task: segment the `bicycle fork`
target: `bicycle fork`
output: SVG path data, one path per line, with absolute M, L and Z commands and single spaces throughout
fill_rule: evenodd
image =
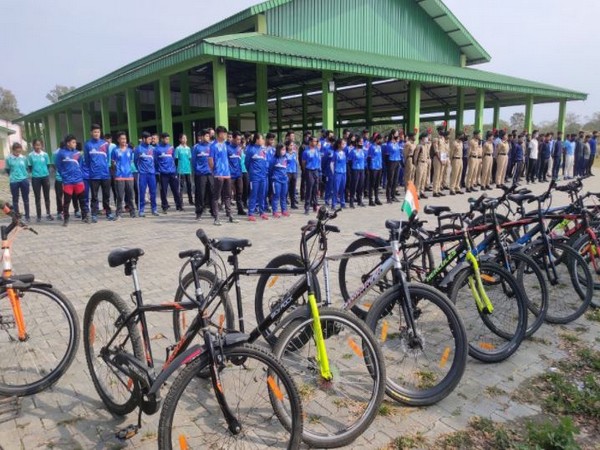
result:
M 15 290 L 8 286 L 6 290 L 10 302 L 17 329 L 19 341 L 23 342 L 28 339 L 25 323 L 21 306 L 19 295 Z M 2 275 L 4 279 L 9 279 L 12 274 L 12 265 L 10 255 L 10 248 L 7 240 L 2 240 Z
M 308 299 L 309 304 L 313 321 L 313 330 L 320 372 L 322 378 L 327 381 L 330 381 L 333 377 L 329 364 L 323 333 L 318 306 L 314 292 L 309 292 Z
M 474 299 L 478 308 L 479 312 L 490 314 L 493 312 L 494 308 L 484 288 L 482 281 L 479 265 L 476 257 L 474 256 L 472 251 L 467 251 L 466 257 L 467 261 L 471 264 L 474 272 L 474 276 L 468 276 L 468 283 Z

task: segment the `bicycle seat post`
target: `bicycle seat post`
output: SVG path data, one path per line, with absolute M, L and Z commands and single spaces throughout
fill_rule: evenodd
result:
M 134 287 L 134 291 L 132 295 L 135 299 L 137 306 L 142 306 L 142 301 L 141 288 L 137 271 L 137 259 L 132 259 L 127 261 L 125 267 L 125 271 L 126 275 L 131 275 L 133 282 Z

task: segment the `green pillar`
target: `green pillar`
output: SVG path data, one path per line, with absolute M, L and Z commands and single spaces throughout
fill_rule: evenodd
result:
M 182 101 L 182 115 L 186 116 L 186 115 L 190 114 L 190 96 L 189 75 L 187 70 L 180 74 L 181 97 Z M 182 122 L 183 132 L 187 136 L 188 140 L 188 146 L 193 147 L 195 141 L 195 137 L 193 135 L 192 124 L 192 120 L 185 120 Z
M 25 139 L 27 142 L 31 142 L 32 133 L 31 128 L 31 123 L 26 121 L 24 124 L 24 129 Z
M 457 131 L 455 132 L 456 136 L 460 135 L 464 130 L 464 113 L 465 97 L 463 88 L 458 88 L 457 93 L 457 102 L 456 119 L 456 123 L 455 127 Z
M 302 121 L 303 131 L 307 131 L 308 129 L 308 101 L 307 90 L 305 86 L 302 91 Z
M 256 69 L 257 88 L 256 95 L 256 127 L 258 132 L 264 133 L 268 132 L 270 127 L 269 120 L 268 95 L 268 82 L 267 65 L 257 64 Z
M 138 120 L 137 95 L 135 88 L 128 88 L 125 93 L 126 103 L 126 107 L 128 126 L 128 136 L 130 141 L 133 145 L 137 145 L 139 135 L 138 134 Z
M 44 116 L 43 121 L 43 126 L 44 128 L 43 133 L 44 147 L 47 153 L 51 156 L 52 154 L 52 145 L 50 135 L 50 131 L 49 120 L 48 116 Z
M 276 102 L 276 106 L 277 126 L 277 130 L 278 142 L 281 142 L 282 136 L 282 131 L 283 126 L 282 117 L 282 106 L 281 93 L 277 91 Z
M 55 128 L 55 135 L 57 143 L 57 147 L 59 147 L 61 142 L 63 138 L 63 134 L 60 123 L 60 115 L 59 113 L 55 113 L 53 117 L 54 118 Z
M 70 134 L 74 133 L 73 127 L 72 114 L 70 109 L 67 109 L 65 113 L 66 115 L 66 123 L 67 133 L 71 133 Z M 79 137 L 83 140 L 85 137 L 85 132 L 84 136 Z
M 483 132 L 482 128 L 483 126 L 483 116 L 485 104 L 485 91 L 482 89 L 478 89 L 476 94 L 475 111 L 475 122 L 474 126 L 475 130 L 479 130 Z
M 564 134 L 565 130 L 566 116 L 566 100 L 562 99 L 564 100 L 560 100 L 559 107 L 558 130 Z
M 159 99 L 161 114 L 161 132 L 165 132 L 172 136 L 173 134 L 172 109 L 171 97 L 170 76 L 164 76 L 159 79 Z M 173 137 L 171 142 L 175 142 Z
M 89 109 L 89 105 L 88 103 L 84 103 L 81 107 L 82 121 L 82 127 L 84 135 L 90 131 L 91 125 L 91 118 Z
M 101 113 L 102 131 L 104 133 L 111 133 L 110 114 L 109 105 L 107 96 L 100 100 Z M 88 133 L 90 130 L 84 130 L 84 133 Z
M 493 128 L 497 130 L 499 129 L 500 125 L 500 106 L 497 102 L 494 106 L 493 113 Z
M 322 80 L 322 92 L 323 128 L 330 130 L 335 129 L 335 108 L 334 104 L 335 100 L 334 90 L 330 92 L 330 82 L 334 81 L 333 74 L 331 71 L 323 71 Z
M 228 99 L 226 65 L 225 61 L 220 58 L 216 58 L 213 62 L 212 66 L 213 70 L 214 110 L 215 108 L 215 126 L 223 126 L 227 128 L 229 127 Z
M 532 95 L 528 95 L 527 98 L 525 116 L 525 129 L 527 133 L 531 133 L 533 128 L 533 115 L 534 99 Z
M 366 123 L 365 125 L 371 130 L 372 125 L 373 121 L 373 98 L 372 79 L 368 78 L 366 85 Z
M 409 100 L 408 123 L 408 130 L 413 131 L 416 129 L 420 128 L 420 120 L 421 98 L 421 83 L 414 81 L 409 83 Z
M 34 138 L 41 139 L 43 138 L 42 130 L 41 129 L 41 125 L 39 121 L 36 121 L 34 125 L 35 132 L 34 133 Z
M 115 96 L 116 101 L 117 121 L 118 125 L 122 126 L 125 122 L 124 100 L 123 96 L 119 95 Z

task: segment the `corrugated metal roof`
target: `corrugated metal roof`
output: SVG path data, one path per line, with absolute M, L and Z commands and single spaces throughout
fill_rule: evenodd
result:
M 575 100 L 586 100 L 586 94 L 532 81 L 480 70 L 369 54 L 256 33 L 245 33 L 206 39 L 202 44 L 203 53 L 238 60 L 316 70 L 330 70 L 335 72 L 354 73 L 381 78 L 392 78 L 489 90 L 496 90 Z

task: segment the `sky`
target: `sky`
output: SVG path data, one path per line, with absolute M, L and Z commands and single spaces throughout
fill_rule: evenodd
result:
M 261 0 L 229 0 L 218 2 L 203 0 L 177 0 L 168 3 L 160 0 L 104 0 L 97 2 L 74 0 L 25 0 L 15 1 L 1 0 L 0 37 L 3 64 L 0 73 L 0 87 L 9 89 L 16 95 L 21 112 L 28 113 L 45 106 L 49 103 L 45 96 L 56 84 L 80 86 L 255 4 Z M 492 63 L 474 66 L 481 69 L 538 81 L 590 94 L 586 102 L 570 102 L 566 110 L 586 117 L 600 110 L 600 50 L 600 0 L 445 0 L 446 4 L 492 57 Z M 535 122 L 557 119 L 558 104 L 536 105 L 534 112 Z M 504 108 L 500 117 L 507 120 L 513 112 L 522 112 L 525 108 Z M 468 123 L 472 115 L 467 114 L 464 120 Z M 174 7 L 170 12 L 166 5 Z

